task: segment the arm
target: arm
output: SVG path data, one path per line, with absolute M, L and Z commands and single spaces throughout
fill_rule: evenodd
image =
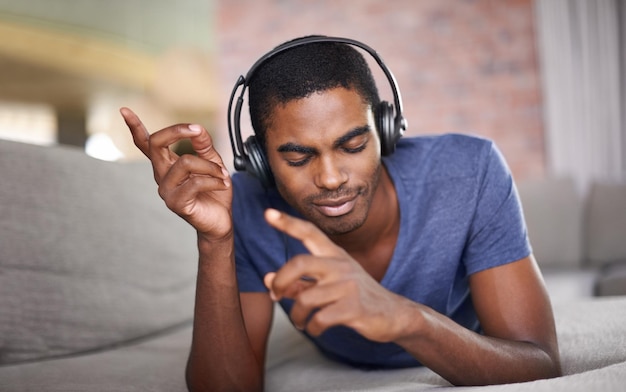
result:
M 186 373 L 188 387 L 190 391 L 223 390 L 259 391 L 263 389 L 266 346 L 272 318 L 273 304 L 267 293 L 243 293 L 239 295 L 236 282 L 232 243 L 214 244 L 199 239 L 200 256 L 197 283 L 192 342 Z
M 232 195 L 231 181 L 220 156 L 214 148 L 210 135 L 198 125 L 179 124 L 164 129 L 150 135 L 138 117 L 130 109 L 122 108 L 121 113 L 132 134 L 134 143 L 151 161 L 159 194 L 171 210 L 183 218 L 197 230 L 199 258 L 192 343 L 186 374 L 189 390 L 263 390 L 263 379 L 265 348 L 272 315 L 272 303 L 267 294 L 245 294 L 239 295 L 235 272 L 233 232 L 233 225 L 231 213 Z M 169 149 L 172 144 L 183 139 L 190 139 L 197 156 L 188 155 L 178 156 Z
M 469 278 L 473 301 L 485 335 L 477 334 L 456 324 L 446 317 L 418 304 L 408 305 L 412 310 L 406 313 L 404 332 L 397 342 L 410 352 L 423 363 L 455 385 L 474 385 L 512 383 L 559 376 L 560 370 L 558 347 L 552 312 L 548 298 L 534 260 L 532 256 L 522 260 L 480 272 Z
M 294 298 L 295 302 L 290 316 L 295 325 L 316 336 L 331 326 L 340 325 L 351 327 L 370 340 L 382 342 L 396 342 L 422 363 L 452 383 L 462 385 L 474 385 L 519 382 L 560 375 L 557 341 L 551 308 L 540 277 L 532 257 L 477 273 L 469 279 L 475 307 L 486 335 L 480 335 L 467 329 L 429 308 L 388 291 L 372 278 L 352 259 L 311 224 L 285 215 L 272 212 L 265 216 L 273 226 L 302 241 L 312 254 L 297 256 L 277 272 L 266 277 L 266 283 L 274 299 L 285 297 Z M 299 279 L 303 276 L 313 278 L 315 283 L 305 287 Z M 317 311 L 309 318 L 313 309 Z

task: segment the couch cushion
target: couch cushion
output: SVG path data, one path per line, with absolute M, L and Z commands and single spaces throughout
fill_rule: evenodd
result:
M 448 392 L 475 391 L 512 392 L 516 391 L 551 392 L 555 391 L 580 392 L 596 391 L 609 392 L 622 392 L 626 383 L 626 345 L 623 327 L 626 323 L 626 298 L 605 298 L 571 302 L 555 306 L 555 314 L 564 374 L 562 377 L 531 382 L 480 387 L 454 387 L 426 367 L 391 370 L 362 370 L 328 360 L 305 338 L 293 327 L 281 309 L 277 306 L 269 342 L 265 391 L 273 392 L 340 391 L 405 392 L 426 391 Z M 185 391 L 184 370 L 188 352 L 187 343 L 191 337 L 191 325 L 160 337 L 110 351 L 72 358 L 13 366 L 0 367 L 0 389 L 4 392 L 47 391 L 55 392 L 76 391 L 113 391 L 118 392 L 159 391 L 170 392 Z
M 526 181 L 518 183 L 518 189 L 528 229 L 529 236 L 537 262 L 542 267 L 580 267 L 583 254 L 582 226 L 583 216 L 583 203 L 572 179 L 568 178 L 547 178 L 539 180 Z
M 586 260 L 590 265 L 599 266 L 613 262 L 626 261 L 626 183 L 593 183 L 588 198 L 585 217 L 586 239 Z
M 557 304 L 554 310 L 563 373 L 563 377 L 522 383 L 477 387 L 453 387 L 441 377 L 425 367 L 370 371 L 354 368 L 328 360 L 320 354 L 310 342 L 294 329 L 281 309 L 277 309 L 268 349 L 266 391 L 368 391 L 387 392 L 431 390 L 442 391 L 571 391 L 623 391 L 626 384 L 626 336 L 623 329 L 626 324 L 626 297 L 611 298 L 594 298 Z
M 187 392 L 185 377 L 185 366 L 187 361 L 192 331 L 192 326 L 188 324 L 159 335 L 111 350 L 84 355 L 67 357 L 49 361 L 42 361 L 11 366 L 0 366 L 0 391 L 5 392 L 71 392 L 87 391 L 108 392 Z
M 115 163 L 100 161 L 87 156 L 80 150 L 64 147 L 42 147 L 0 140 L 0 170 L 3 182 L 0 188 L 0 364 L 11 363 L 98 349 L 149 334 L 190 319 L 192 315 L 197 259 L 194 231 L 183 221 L 168 210 L 157 195 L 151 169 L 146 161 L 139 163 Z

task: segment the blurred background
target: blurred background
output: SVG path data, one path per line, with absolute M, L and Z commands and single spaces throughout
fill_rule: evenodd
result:
M 409 124 L 408 136 L 453 132 L 473 134 L 493 139 L 503 152 L 517 181 L 539 179 L 549 176 L 572 176 L 582 191 L 594 180 L 625 181 L 626 169 L 626 0 L 176 0 L 0 0 L 0 138 L 43 144 L 66 144 L 78 146 L 101 160 L 143 159 L 133 145 L 118 110 L 123 105 L 135 110 L 152 132 L 175 122 L 199 122 L 211 131 L 226 162 L 232 161 L 226 123 L 228 98 L 235 81 L 264 53 L 284 41 L 303 35 L 316 34 L 351 37 L 374 47 L 395 75 L 403 95 L 404 111 Z M 390 91 L 382 75 L 377 75 L 382 99 L 392 100 Z

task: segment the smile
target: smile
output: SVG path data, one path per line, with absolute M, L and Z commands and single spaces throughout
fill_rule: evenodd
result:
M 356 203 L 356 196 L 349 198 L 345 198 L 338 200 L 330 200 L 318 201 L 313 204 L 323 215 L 330 217 L 336 217 L 347 214 L 352 211 Z

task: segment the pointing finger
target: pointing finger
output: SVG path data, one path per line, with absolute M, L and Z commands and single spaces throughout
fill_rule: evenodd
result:
M 311 223 L 270 208 L 265 211 L 265 218 L 268 223 L 275 228 L 301 241 L 308 250 L 315 256 L 330 257 L 345 253 L 342 249 L 332 242 L 321 230 Z
M 145 155 L 149 157 L 149 139 L 150 135 L 146 128 L 142 122 L 136 114 L 128 108 L 124 107 L 119 110 L 126 124 L 130 130 L 133 138 L 134 143 L 139 149 Z

